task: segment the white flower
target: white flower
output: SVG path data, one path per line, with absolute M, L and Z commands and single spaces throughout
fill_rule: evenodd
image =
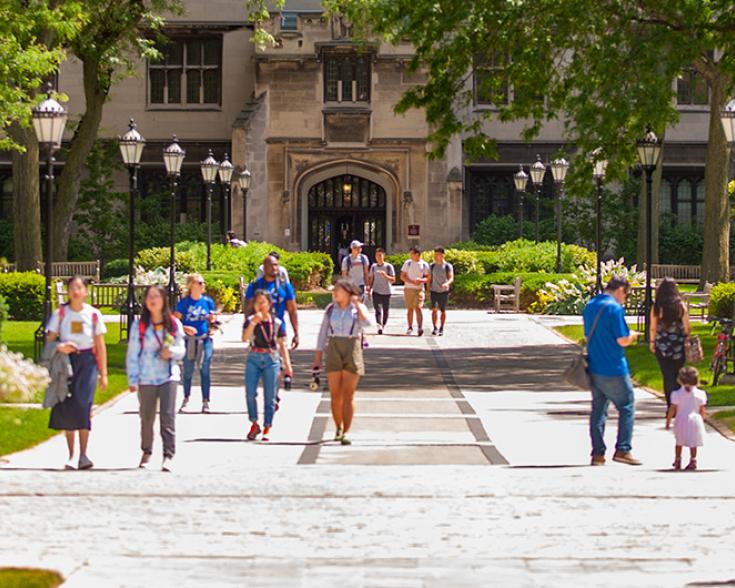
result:
M 50 382 L 48 371 L 45 367 L 40 366 L 25 358 L 22 354 L 9 351 L 5 346 L 0 346 L 0 401 L 7 402 L 30 402 L 38 392 L 44 390 Z

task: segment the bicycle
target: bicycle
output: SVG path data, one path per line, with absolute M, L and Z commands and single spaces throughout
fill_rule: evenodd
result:
M 733 321 L 730 319 L 715 319 L 712 331 L 713 335 L 718 324 L 722 326 L 717 336 L 717 338 L 710 366 L 713 376 L 712 386 L 717 386 L 722 375 L 727 374 L 728 361 L 735 361 L 735 347 L 731 345 L 731 341 L 735 338 L 733 334 Z

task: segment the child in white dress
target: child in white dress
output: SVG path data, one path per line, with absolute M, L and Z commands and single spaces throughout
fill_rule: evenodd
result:
M 695 367 L 684 367 L 679 370 L 678 382 L 682 387 L 672 393 L 671 400 L 671 405 L 667 414 L 666 429 L 670 428 L 671 419 L 674 418 L 675 447 L 675 459 L 673 466 L 675 470 L 681 470 L 681 459 L 682 447 L 687 446 L 690 450 L 690 461 L 685 470 L 697 470 L 697 448 L 703 445 L 705 431 L 704 424 L 705 406 L 707 402 L 707 393 L 696 387 L 699 380 L 699 374 Z

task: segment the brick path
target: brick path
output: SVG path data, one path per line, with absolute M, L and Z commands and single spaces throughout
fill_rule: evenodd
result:
M 504 586 L 661 586 L 732 581 L 735 576 L 732 553 L 735 524 L 735 445 L 710 431 L 697 474 L 669 472 L 673 441 L 662 427 L 662 403 L 639 391 L 634 449 L 646 464 L 636 469 L 613 464 L 602 468 L 586 468 L 589 450 L 586 432 L 587 394 L 566 389 L 557 376 L 573 349 L 529 317 L 467 312 L 451 312 L 446 337 L 436 339 L 399 336 L 369 337 L 368 374 L 360 388 L 353 448 L 312 442 L 332 437 L 324 396 L 305 391 L 312 352 L 298 352 L 296 389 L 285 397 L 270 445 L 246 443 L 239 317 L 219 340 L 212 416 L 190 413 L 178 418 L 177 472 L 137 471 L 137 405 L 129 395 L 96 418 L 90 450 L 99 469 L 89 472 L 57 472 L 64 459 L 63 440 L 57 437 L 31 451 L 13 456 L 0 474 L 0 565 L 41 565 L 58 569 L 69 578 L 66 586 L 241 586 L 254 581 L 263 586 L 425 587 Z M 301 313 L 303 345 L 314 344 L 320 313 Z M 395 312 L 391 332 L 403 333 L 404 319 Z M 611 446 L 616 429 L 611 418 L 608 435 Z

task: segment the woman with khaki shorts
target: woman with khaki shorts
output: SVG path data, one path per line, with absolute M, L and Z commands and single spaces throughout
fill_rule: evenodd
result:
M 341 279 L 336 282 L 333 293 L 333 302 L 327 307 L 320 331 L 314 361 L 314 371 L 318 372 L 322 362 L 322 355 L 325 354 L 325 366 L 331 398 L 331 409 L 336 428 L 335 440 L 344 445 L 350 445 L 351 441 L 346 436 L 352 423 L 354 412 L 354 396 L 360 377 L 365 374 L 363 357 L 362 336 L 363 330 L 371 325 L 366 306 L 360 301 L 361 293 L 359 287 L 349 279 Z

